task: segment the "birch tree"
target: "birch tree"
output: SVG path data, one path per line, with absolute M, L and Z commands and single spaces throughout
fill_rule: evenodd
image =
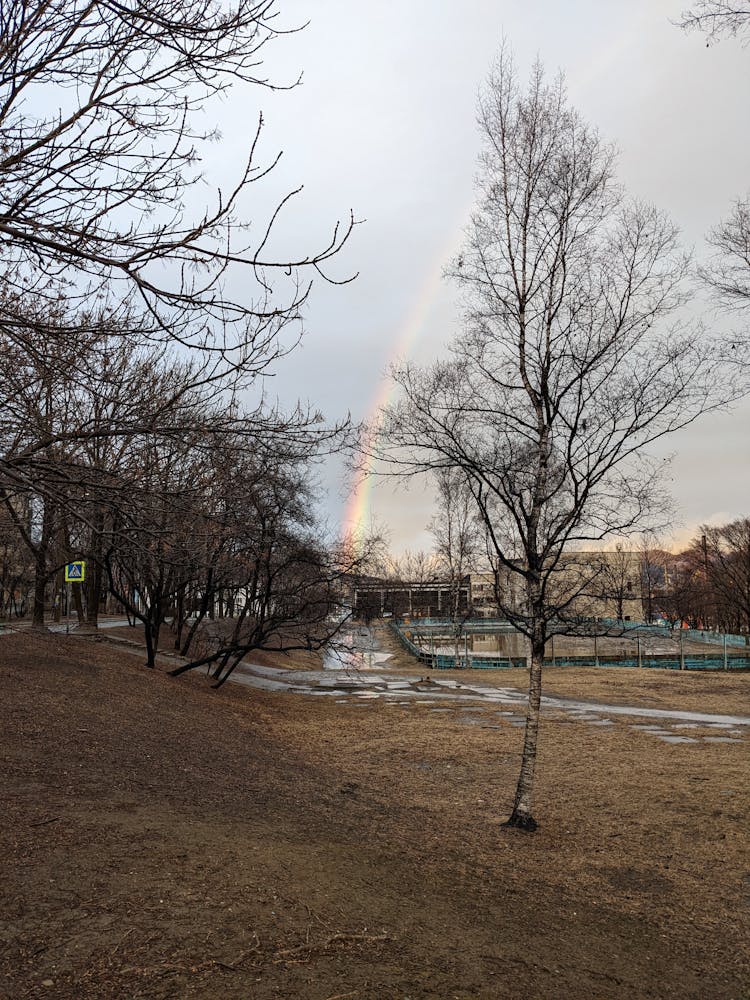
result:
M 530 642 L 528 702 L 520 772 L 508 825 L 528 831 L 537 828 L 532 805 L 539 727 L 545 641 L 565 627 L 564 614 L 575 593 L 561 593 L 561 557 L 566 550 L 614 536 L 626 537 L 664 507 L 665 495 L 659 474 L 662 464 L 648 457 L 647 447 L 688 424 L 713 405 L 710 347 L 680 319 L 687 262 L 673 224 L 656 208 L 627 198 L 615 179 L 615 153 L 568 103 L 563 79 L 547 82 L 541 65 L 535 65 L 526 89 L 520 85 L 509 51 L 501 51 L 479 101 L 478 121 L 482 140 L 476 204 L 461 252 L 448 270 L 465 294 L 465 330 L 454 339 L 449 357 L 423 369 L 406 364 L 392 371 L 401 396 L 383 413 L 383 438 L 377 454 L 396 473 L 457 468 L 468 482 L 488 536 L 492 561 L 520 586 L 497 590 L 498 608 Z

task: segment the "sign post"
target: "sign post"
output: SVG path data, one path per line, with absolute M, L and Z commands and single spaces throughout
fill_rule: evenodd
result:
M 76 560 L 66 564 L 65 569 L 64 579 L 67 586 L 67 606 L 66 629 L 66 634 L 69 634 L 70 628 L 70 617 L 71 583 L 82 584 L 85 580 L 85 575 L 86 563 L 82 560 Z

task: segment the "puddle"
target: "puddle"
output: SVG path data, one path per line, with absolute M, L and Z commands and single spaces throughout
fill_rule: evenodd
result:
M 662 742 L 675 744 L 676 743 L 694 743 L 699 742 L 693 737 L 678 735 L 673 735 L 654 733 Z
M 434 679 L 430 685 L 420 686 L 418 677 L 394 676 L 373 670 L 377 664 L 383 666 L 390 655 L 359 647 L 357 669 L 343 669 L 340 662 L 323 672 L 289 670 L 244 662 L 232 676 L 232 681 L 271 692 L 292 692 L 296 694 L 332 695 L 339 704 L 350 704 L 346 697 L 354 694 L 357 705 L 380 699 L 391 705 L 396 697 L 400 706 L 449 704 L 462 709 L 466 715 L 483 712 L 489 705 L 514 727 L 525 726 L 525 693 L 518 690 L 481 685 L 471 686 L 454 679 Z M 706 738 L 710 742 L 733 742 L 745 735 L 750 724 L 750 717 L 645 708 L 645 707 L 602 704 L 548 696 L 543 696 L 542 709 L 565 713 L 574 721 L 602 727 L 614 725 L 613 718 L 627 716 L 640 720 L 629 724 L 632 729 L 663 736 L 674 735 L 674 731 L 706 726 L 726 733 L 724 737 Z M 361 662 L 366 657 L 373 671 L 363 670 Z M 496 709 L 498 705 L 508 706 L 505 711 Z
M 683 711 L 655 709 L 631 706 L 625 706 L 579 702 L 568 702 L 564 699 L 558 698 L 543 698 L 543 703 L 572 712 L 578 711 L 585 712 L 604 712 L 608 715 L 624 715 L 656 720 L 701 723 L 719 727 L 750 726 L 750 718 L 746 717 Z
M 704 742 L 713 743 L 739 743 L 743 740 L 730 736 L 707 736 L 703 738 Z

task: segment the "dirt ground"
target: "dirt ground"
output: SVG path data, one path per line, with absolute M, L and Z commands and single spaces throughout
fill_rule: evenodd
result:
M 594 730 L 561 714 L 544 716 L 538 772 L 537 834 L 503 830 L 517 774 L 522 731 L 508 726 L 462 724 L 456 713 L 409 706 L 263 693 L 232 685 L 212 693 L 202 676 L 175 678 L 143 668 L 141 654 L 81 637 L 24 634 L 0 637 L 0 724 L 3 783 L 0 787 L 0 998 L 156 999 L 444 1000 L 474 998 L 734 998 L 750 998 L 749 742 L 665 745 L 623 725 Z M 748 714 L 749 675 L 706 677 L 662 671 L 548 671 L 548 691 L 609 701 L 640 698 L 643 704 Z M 523 684 L 522 671 L 507 671 L 500 682 Z

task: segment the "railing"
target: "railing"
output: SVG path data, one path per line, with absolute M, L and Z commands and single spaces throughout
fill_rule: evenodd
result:
M 698 641 L 711 642 L 724 646 L 723 655 L 718 656 L 712 652 L 650 655 L 642 652 L 640 656 L 631 654 L 559 655 L 544 657 L 544 666 L 598 666 L 606 668 L 633 667 L 675 670 L 750 670 L 750 655 L 743 653 L 733 653 L 726 650 L 725 637 L 714 633 L 704 633 L 713 637 L 710 641 L 698 630 L 682 630 L 683 635 Z M 432 652 L 415 643 L 406 635 L 401 622 L 393 620 L 388 624 L 404 648 L 420 662 L 435 670 L 474 669 L 494 670 L 518 668 L 528 668 L 528 658 L 524 656 L 494 656 L 467 652 L 464 656 Z M 639 637 L 646 635 L 679 638 L 680 630 L 675 632 L 667 627 L 652 626 L 641 623 L 617 623 L 618 627 L 626 626 L 629 632 L 639 631 Z M 491 623 L 495 626 L 492 631 L 515 631 L 507 621 L 486 620 L 468 621 L 462 626 L 462 634 L 489 631 L 486 626 Z M 444 619 L 419 619 L 407 627 L 445 627 L 453 624 Z M 726 636 L 726 643 L 744 644 L 745 636 Z M 611 623 L 601 622 L 607 627 Z

